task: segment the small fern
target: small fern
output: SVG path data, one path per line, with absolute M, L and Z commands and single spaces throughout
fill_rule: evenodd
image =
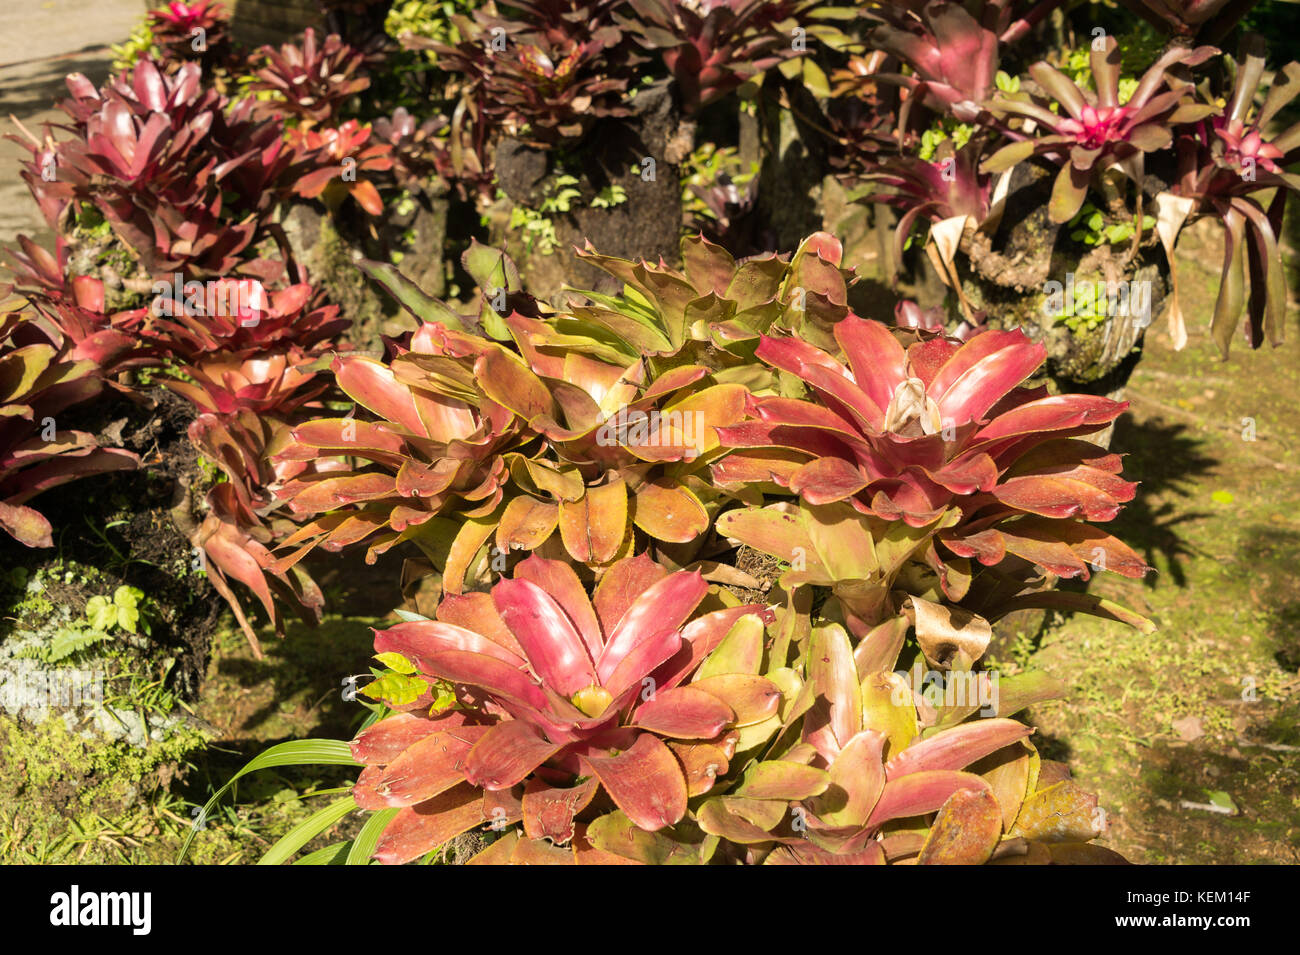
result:
M 109 639 L 110 635 L 103 630 L 64 628 L 57 632 L 54 638 L 45 649 L 44 658 L 46 662 L 55 663 L 74 655 L 92 645 Z
M 48 643 L 30 645 L 19 650 L 15 656 L 27 659 L 38 659 L 45 663 L 58 663 L 82 651 L 95 644 L 110 639 L 108 632 L 77 626 L 67 626 L 59 629 Z

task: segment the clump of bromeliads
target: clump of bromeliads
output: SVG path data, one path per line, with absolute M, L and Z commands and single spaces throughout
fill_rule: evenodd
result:
M 818 233 L 791 256 L 740 261 L 700 236 L 683 241 L 683 271 L 587 253 L 588 260 L 624 281 L 621 295 L 578 294 L 556 312 L 523 295 L 509 260 L 498 256 L 494 273 L 510 287 L 501 313 L 461 315 L 390 274 L 372 268 L 421 322 L 385 359 L 340 355 L 333 372 L 357 411 L 296 426 L 277 459 L 310 467 L 279 492 L 302 526 L 279 546 L 281 573 L 315 548 L 369 543 L 368 559 L 408 541 L 423 552 L 406 573 L 415 598 L 399 624 L 377 631 L 371 719 L 349 747 L 362 771 L 349 799 L 372 815 L 359 838 L 336 851 L 398 864 L 427 856 L 472 829 L 487 832 L 477 863 L 1021 863 L 1118 861 L 1117 854 L 1093 844 L 1104 818 L 1062 765 L 1041 759 L 1016 712 L 1063 689 L 1041 674 L 1004 675 L 981 666 L 997 618 L 1031 606 L 1093 612 L 1151 631 L 1145 619 L 1096 597 L 1054 591 L 1055 581 L 1103 568 L 1136 578 L 1149 570 L 1135 552 L 1094 524 L 1113 519 L 1136 488 L 1120 476 L 1120 458 L 1085 440 L 1126 408 L 1104 397 L 1053 394 L 1029 384 L 1045 353 L 1018 331 L 978 331 L 965 342 L 865 319 L 849 311 L 840 243 Z M 275 852 L 293 851 L 340 816 L 297 829 Z
M 456 117 L 449 137 L 403 112 L 372 130 L 340 112 L 369 82 L 358 51 L 310 34 L 301 45 L 258 51 L 249 100 L 205 84 L 197 64 L 145 58 L 101 88 L 71 76 L 64 139 L 29 137 L 25 178 L 60 240 L 53 254 L 25 240 L 10 256 L 16 284 L 32 305 L 0 322 L 0 527 L 30 547 L 50 544 L 50 526 L 27 502 L 42 490 L 81 475 L 138 465 L 136 457 L 50 423 L 105 388 L 132 391 L 145 367 L 195 407 L 189 438 L 221 473 L 190 536 L 256 646 L 230 580 L 250 586 L 277 627 L 282 605 L 319 613 L 321 593 L 302 568 L 307 554 L 367 544 L 367 560 L 399 547 L 409 552 L 405 621 L 377 633 L 371 720 L 332 756 L 365 766 L 346 805 L 372 814 L 346 855 L 399 863 L 427 856 L 468 831 L 486 826 L 483 862 L 797 863 L 1114 861 L 1094 843 L 1104 816 L 1060 765 L 1040 758 L 1016 713 L 1062 690 L 1040 674 L 1001 674 L 983 664 L 996 620 L 1024 607 L 1093 612 L 1149 630 L 1149 621 L 1098 598 L 1054 590 L 1057 580 L 1104 569 L 1139 578 L 1149 570 L 1133 551 L 1101 529 L 1135 493 L 1116 456 L 1085 439 L 1115 421 L 1125 405 L 1099 396 L 1053 395 L 1032 384 L 1046 352 L 1018 331 L 971 329 L 959 342 L 906 309 L 897 328 L 852 313 L 840 242 L 817 233 L 790 255 L 739 259 L 700 236 L 682 242 L 680 270 L 586 251 L 582 258 L 622 282 L 620 294 L 578 293 L 559 309 L 532 300 L 509 258 L 474 243 L 463 259 L 480 292 L 469 315 L 423 294 L 383 262 L 363 265 L 417 320 L 382 358 L 351 354 L 339 339 L 346 325 L 299 271 L 280 222 L 287 204 L 304 199 L 381 214 L 384 201 L 370 174 L 392 170 L 398 183 L 450 169 L 473 186 L 489 165 L 467 159 Z M 499 63 L 477 45 L 492 16 L 436 52 L 470 92 L 543 145 L 581 133 L 584 101 L 618 116 L 628 84 L 598 75 L 601 50 L 657 53 L 695 111 L 791 53 L 772 38 L 813 5 L 742 3 L 694 10 L 680 43 L 662 27 L 679 4 L 633 3 L 637 16 L 572 49 L 564 29 L 527 36 L 532 54 Z M 1261 164 L 1286 156 L 1290 138 L 1263 148 L 1243 107 L 1216 130 L 1203 167 L 1252 150 Z M 135 274 L 84 275 L 68 258 L 97 229 L 126 250 Z M 1264 234 L 1237 187 L 1191 161 L 1183 180 Z M 997 112 L 1018 144 L 1001 162 L 1062 153 L 1061 140 L 1027 139 L 1023 97 Z M 221 19 L 208 6 L 175 5 L 154 36 L 166 50 L 183 49 L 192 14 Z M 1046 137 L 1130 136 L 1144 126 L 1107 125 L 1080 110 Z M 913 187 L 929 217 L 933 168 L 881 182 L 901 194 Z M 337 806 L 287 836 L 275 852 L 293 852 L 341 816 Z M 176 294 L 148 303 L 120 292 L 174 278 Z M 987 183 L 973 149 L 957 182 Z M 948 103 L 945 85 L 929 77 L 926 95 Z M 1092 64 L 1104 83 L 1113 50 Z M 326 416 L 345 397 L 353 411 Z

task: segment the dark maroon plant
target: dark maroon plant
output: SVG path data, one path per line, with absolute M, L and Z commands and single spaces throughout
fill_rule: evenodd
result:
M 72 97 L 59 105 L 73 122 L 59 127 L 74 136 L 55 145 L 19 140 L 33 156 L 22 174 L 54 230 L 64 227 L 63 217 L 86 203 L 93 205 L 151 274 L 226 275 L 242 272 L 269 279 L 282 268 L 279 263 L 253 259 L 253 248 L 267 236 L 272 213 L 310 166 L 309 159 L 284 143 L 277 125 L 254 121 L 248 100 L 231 107 L 223 95 L 202 86 L 200 66 L 189 62 L 168 76 L 151 60 L 141 60 L 131 72 L 115 77 L 100 91 L 79 73 L 67 77 Z
M 1275 135 L 1268 129 L 1281 110 L 1300 93 L 1300 64 L 1288 63 L 1277 75 L 1260 109 L 1252 109 L 1265 67 L 1263 40 L 1257 35 L 1244 38 L 1233 92 L 1224 112 L 1179 129 L 1176 142 L 1177 180 L 1170 191 L 1175 197 L 1192 202 L 1192 217 L 1209 216 L 1221 220 L 1226 238 L 1219 292 L 1211 327 L 1213 337 L 1225 358 L 1243 310 L 1248 312 L 1247 338 L 1257 348 L 1266 337 L 1274 346 L 1282 342 L 1287 298 L 1286 278 L 1279 242 L 1285 208 L 1290 192 L 1300 188 L 1300 178 L 1285 169 L 1300 159 L 1300 122 Z M 1265 208 L 1262 192 L 1275 189 Z
M 275 99 L 257 101 L 256 109 L 260 116 L 271 115 L 295 119 L 303 125 L 332 125 L 339 117 L 340 107 L 350 98 L 366 90 L 371 84 L 363 69 L 365 54 L 331 34 L 318 44 L 314 30 L 309 27 L 305 31 L 301 45 L 286 43 L 277 50 L 270 46 L 263 46 L 251 59 L 263 61 L 265 65 L 255 71 L 255 78 L 248 88 L 252 91 L 270 91 Z
M 887 0 L 868 9 L 864 15 L 882 22 L 869 37 L 874 48 L 896 57 L 910 68 L 910 75 L 893 74 L 883 77 L 908 89 L 910 94 L 903 108 L 903 124 L 907 126 L 909 113 L 919 105 L 950 114 L 960 122 L 972 122 L 980 113 L 980 103 L 992 93 L 999 62 L 1000 45 L 1010 43 L 1024 35 L 1054 9 L 1061 5 L 1062 0 L 1039 0 L 1025 3 L 1018 0 L 977 0 L 965 4 L 940 0 Z
M 404 107 L 400 107 L 389 117 L 381 117 L 372 124 L 375 141 L 390 145 L 393 164 L 393 174 L 399 186 L 410 189 L 417 188 L 435 178 L 450 180 L 454 177 L 449 154 L 449 139 L 443 133 L 449 126 L 448 118 L 440 115 L 427 118 L 419 122 Z
M 835 145 L 828 150 L 828 161 L 832 169 L 847 182 L 857 184 L 866 172 L 874 171 L 885 157 L 899 153 L 899 131 L 897 127 L 899 103 L 898 89 L 882 81 L 881 76 L 891 59 L 882 51 L 873 51 L 868 55 L 851 57 L 847 65 L 831 73 L 832 95 L 825 105 L 823 120 L 826 132 Z M 910 146 L 914 136 L 904 139 Z
M 905 154 L 885 158 L 874 171 L 861 177 L 863 181 L 881 187 L 882 191 L 870 194 L 864 201 L 880 202 L 899 208 L 903 212 L 895 233 L 895 255 L 901 260 L 906 242 L 918 220 L 938 222 L 958 216 L 971 216 L 978 225 L 989 213 L 992 183 L 989 175 L 980 171 L 979 166 L 985 137 L 977 137 L 958 150 L 949 139 L 940 144 L 932 161 Z
M 455 46 L 412 40 L 413 45 L 429 48 L 437 54 L 440 68 L 464 76 L 468 84 L 466 94 L 483 116 L 504 123 L 508 133 L 541 145 L 580 138 L 597 118 L 629 114 L 625 101 L 633 58 L 615 53 L 622 36 L 617 30 L 599 29 L 592 31 L 579 22 L 561 36 L 554 36 L 555 31 L 521 32 L 512 35 L 485 15 L 462 23 L 462 41 Z
M 1258 4 L 1260 0 L 1120 0 L 1126 7 L 1167 33 L 1201 42 L 1217 43 L 1227 36 L 1240 20 Z
M 821 4 L 818 0 L 628 0 L 635 17 L 615 16 L 619 23 L 643 48 L 658 53 L 680 90 L 686 111 L 693 112 L 739 87 L 743 83 L 784 60 L 801 54 L 795 43 L 794 27 L 808 28 L 812 11 Z M 784 33 L 777 25 L 792 27 Z

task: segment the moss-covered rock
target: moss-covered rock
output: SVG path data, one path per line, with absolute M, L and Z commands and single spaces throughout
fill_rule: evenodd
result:
M 995 230 L 966 236 L 955 264 L 968 302 L 973 309 L 987 312 L 986 322 L 994 328 L 1020 328 L 1047 348 L 1049 374 L 1068 390 L 1109 391 L 1117 387 L 1145 330 L 1159 313 L 1168 290 L 1164 255 L 1151 229 L 1135 251 L 1129 243 L 1089 245 L 1077 238 L 1076 230 L 1051 221 L 1048 213 L 1051 179 L 1048 169 L 1033 163 L 1022 163 L 1013 173 L 1005 208 Z

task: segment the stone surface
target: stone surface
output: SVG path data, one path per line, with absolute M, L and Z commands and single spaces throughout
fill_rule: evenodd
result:
M 564 285 L 616 292 L 621 283 L 578 259 L 573 249 L 588 241 L 601 253 L 632 259 L 678 261 L 682 213 L 679 164 L 690 149 L 681 145 L 692 126 L 685 122 L 668 88 L 661 85 L 642 90 L 633 101 L 634 116 L 624 119 L 606 119 L 597 123 L 582 145 L 570 151 L 563 172 L 578 178 L 581 197 L 569 214 L 551 214 L 558 240 L 553 253 L 527 253 L 514 236 L 503 235 L 512 203 L 535 208 L 561 171 L 555 166 L 555 151 L 545 155 L 520 143 L 503 143 L 497 154 L 497 173 L 508 201 L 497 210 L 493 240 L 516 239 L 509 244 L 530 291 L 539 298 L 553 300 Z M 627 201 L 609 208 L 591 208 L 590 201 L 608 186 L 622 186 Z M 642 176 L 645 159 L 654 159 L 653 179 Z

